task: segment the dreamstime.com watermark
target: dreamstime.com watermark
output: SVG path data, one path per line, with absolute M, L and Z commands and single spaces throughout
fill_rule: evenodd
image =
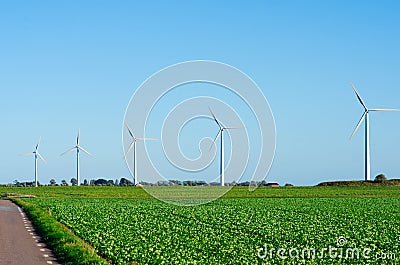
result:
M 338 237 L 336 246 L 329 245 L 328 247 L 320 248 L 300 248 L 294 247 L 289 249 L 287 248 L 269 248 L 266 243 L 264 246 L 257 249 L 257 254 L 259 259 L 280 259 L 284 260 L 289 259 L 316 260 L 314 259 L 350 259 L 357 260 L 361 259 L 368 260 L 396 260 L 396 254 L 391 252 L 377 251 L 370 248 L 366 248 L 350 247 L 346 246 L 348 242 L 345 237 Z
M 213 201 L 224 195 L 234 185 L 228 185 L 249 179 L 249 190 L 253 192 L 267 175 L 274 159 L 276 142 L 276 133 L 274 116 L 264 93 L 268 88 L 261 89 L 248 75 L 236 68 L 225 63 L 205 60 L 197 60 L 178 63 L 162 69 L 149 77 L 136 89 L 126 109 L 122 130 L 124 154 L 126 162 L 136 185 L 143 184 L 143 189 L 157 199 L 170 203 L 182 205 L 197 205 Z M 207 193 L 192 189 L 176 189 L 172 192 L 156 189 L 148 184 L 156 184 L 162 186 L 175 186 L 171 179 L 183 177 L 191 181 L 204 181 L 225 187 L 220 189 L 209 189 Z M 221 130 L 215 139 L 217 131 L 200 135 L 191 134 L 189 139 L 184 128 L 197 128 L 196 132 L 201 131 L 204 126 Z M 225 148 L 222 141 L 223 136 L 230 147 L 226 149 L 225 157 L 219 145 Z M 183 145 L 198 150 L 195 155 L 182 148 Z M 211 170 L 213 164 L 220 164 L 219 170 Z

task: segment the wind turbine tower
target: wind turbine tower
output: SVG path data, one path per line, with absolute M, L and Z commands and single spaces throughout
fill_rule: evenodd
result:
M 38 185 L 38 158 L 39 158 L 44 162 L 46 162 L 44 158 L 43 158 L 39 152 L 39 149 L 41 138 L 39 137 L 37 144 L 33 152 L 31 152 L 23 154 L 24 156 L 31 155 L 33 154 L 35 159 L 34 174 L 35 183 L 35 187 L 39 186 Z
M 137 160 L 136 145 L 137 141 L 158 140 L 154 138 L 136 138 L 131 130 L 127 124 L 125 124 L 126 128 L 127 128 L 128 132 L 132 139 L 132 142 L 129 147 L 126 153 L 125 152 L 125 157 L 133 150 L 133 167 L 134 183 L 135 187 L 138 183 L 137 166 Z
M 226 130 L 237 129 L 244 128 L 242 127 L 224 127 L 221 123 L 216 117 L 212 111 L 210 107 L 209 109 L 210 111 L 214 120 L 219 127 L 219 130 L 213 142 L 215 144 L 216 141 L 219 136 L 220 136 L 220 182 L 220 186 L 225 186 L 225 175 L 224 154 L 224 133 L 222 133 Z M 212 145 L 211 148 L 213 147 Z
M 361 125 L 364 120 L 365 120 L 365 169 L 365 181 L 369 181 L 371 179 L 370 176 L 370 142 L 369 121 L 369 112 L 393 111 L 400 111 L 400 109 L 369 109 L 364 102 L 356 89 L 352 83 L 350 83 L 350 84 L 358 99 L 364 109 L 364 112 L 359 121 L 350 138 L 351 139 L 357 131 Z
M 92 156 L 90 153 L 81 146 L 80 145 L 80 129 L 78 129 L 78 133 L 76 141 L 76 146 L 73 147 L 61 154 L 61 156 L 74 150 L 76 150 L 76 165 L 77 163 L 76 169 L 77 185 L 80 186 L 80 163 L 79 154 L 80 150 L 89 155 Z

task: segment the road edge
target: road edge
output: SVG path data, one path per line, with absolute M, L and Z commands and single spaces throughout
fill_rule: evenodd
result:
M 69 265 L 92 264 L 100 264 L 109 265 L 111 263 L 99 255 L 93 247 L 77 236 L 68 228 L 64 225 L 58 222 L 50 213 L 36 205 L 17 198 L 12 198 L 11 201 L 21 207 L 29 218 L 38 234 L 39 234 L 46 244 L 54 253 L 57 259 L 60 263 Z

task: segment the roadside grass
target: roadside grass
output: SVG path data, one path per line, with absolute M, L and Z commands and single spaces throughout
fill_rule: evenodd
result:
M 96 253 L 95 249 L 78 237 L 74 235 L 74 233 L 66 227 L 55 220 L 49 212 L 35 205 L 20 199 L 13 199 L 11 200 L 21 207 L 29 217 L 38 233 L 51 250 L 53 251 L 57 258 L 57 260 L 63 264 L 72 265 L 108 264 L 111 264 Z

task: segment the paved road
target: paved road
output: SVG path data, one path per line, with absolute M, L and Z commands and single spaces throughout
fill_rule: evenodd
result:
M 0 199 L 0 265 L 35 265 L 58 264 L 52 253 L 45 245 L 36 233 L 29 220 L 19 207 L 10 201 Z

